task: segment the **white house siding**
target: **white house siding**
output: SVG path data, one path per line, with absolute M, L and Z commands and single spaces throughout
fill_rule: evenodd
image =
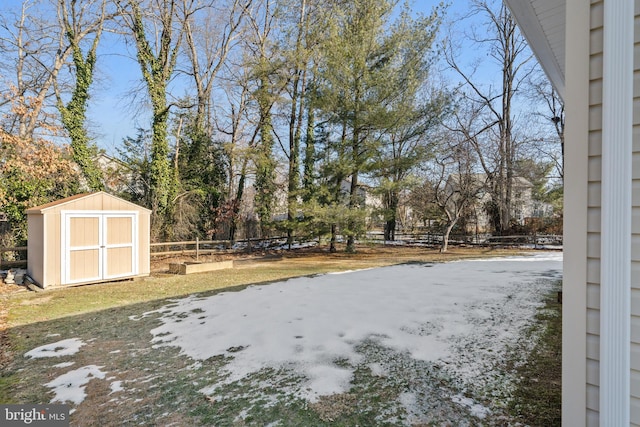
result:
M 600 303 L 600 250 L 601 206 L 601 170 L 602 116 L 603 28 L 603 2 L 591 2 L 590 58 L 589 63 L 589 117 L 588 164 L 588 198 L 587 221 L 587 362 L 587 390 L 587 425 L 598 425 L 599 397 L 599 339 L 600 319 L 599 315 Z
M 634 40 L 634 80 L 633 135 L 632 210 L 631 287 L 631 345 L 631 398 L 630 419 L 632 424 L 640 426 L 640 0 L 635 0 Z
M 587 340 L 586 344 L 587 368 L 587 394 L 586 398 L 587 414 L 587 425 L 599 425 L 599 379 L 600 287 L 600 260 L 601 202 L 602 130 L 603 16 L 603 1 L 591 1 L 591 24 L 589 74 L 590 83 L 589 92 L 588 192 L 587 229 Z M 631 424 L 640 426 L 640 18 L 638 14 L 640 1 L 635 1 L 635 43 L 634 80 L 633 179 L 632 256 L 631 275 L 632 292 L 631 325 L 631 398 L 630 418 Z
M 550 33 L 544 30 L 551 21 L 541 8 L 566 7 L 565 39 L 566 43 L 566 74 L 553 81 L 564 94 L 567 119 L 565 153 L 565 240 L 563 330 L 563 426 L 595 426 L 600 424 L 600 415 L 604 425 L 640 425 L 640 0 L 507 0 L 519 19 L 519 23 L 529 36 L 538 57 L 542 62 L 549 62 L 549 49 L 562 39 L 561 32 Z M 623 17 L 629 17 L 627 6 L 635 8 L 633 27 L 633 94 L 624 70 L 629 70 L 627 43 L 630 32 Z M 610 62 L 606 69 L 612 79 L 603 84 L 603 48 L 608 50 Z M 629 318 L 617 318 L 616 311 L 626 317 L 627 311 L 620 296 L 631 299 Z M 626 116 L 625 98 L 633 95 L 633 115 Z M 632 169 L 627 171 L 623 162 L 632 153 Z M 612 286 L 601 293 L 601 276 Z M 603 140 L 610 140 L 613 145 L 604 147 L 607 162 L 603 162 Z M 609 170 L 606 182 L 602 183 L 603 164 Z M 602 222 L 603 215 L 612 215 L 611 220 L 623 223 Z M 630 283 L 630 292 L 615 287 Z M 631 124 L 626 119 L 632 119 L 633 127 L 631 135 L 625 132 Z M 601 299 L 603 332 L 608 335 L 601 340 Z M 611 37 L 605 46 L 603 35 L 605 31 Z M 606 354 L 609 358 L 605 366 L 599 362 Z M 603 112 L 608 128 L 603 135 Z M 631 252 L 624 249 L 628 242 L 630 232 Z M 622 231 L 625 235 L 618 236 L 620 247 L 613 237 Z M 603 85 L 612 90 L 603 97 Z M 604 22 L 611 22 L 612 28 L 603 28 Z M 603 111 L 603 98 L 610 107 Z M 630 384 L 617 375 L 630 377 Z M 607 392 L 607 396 L 600 396 L 600 387 Z M 608 205 L 603 208 L 603 200 L 611 200 Z M 543 37 L 551 38 L 547 44 Z

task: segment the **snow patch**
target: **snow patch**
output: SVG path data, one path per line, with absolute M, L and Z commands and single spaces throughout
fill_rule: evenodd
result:
M 75 362 L 64 362 L 57 364 L 53 365 L 53 367 L 58 368 L 63 368 L 71 366 L 75 364 Z
M 239 292 L 226 292 L 207 297 L 191 296 L 173 301 L 155 312 L 161 314 L 162 325 L 152 330 L 154 347 L 175 346 L 184 354 L 197 361 L 220 355 L 228 358 L 221 382 L 202 388 L 201 392 L 211 395 L 221 386 L 243 379 L 264 369 L 287 370 L 306 379 L 294 392 L 313 402 L 319 397 L 348 391 L 355 367 L 364 360 L 356 348 L 367 339 L 417 360 L 442 364 L 463 383 L 478 382 L 486 373 L 491 359 L 503 353 L 540 304 L 539 296 L 550 279 L 561 277 L 562 253 L 536 254 L 529 256 L 434 264 L 428 266 L 412 264 L 294 279 L 269 285 L 251 286 Z M 480 340 L 481 346 L 461 359 L 457 350 L 471 338 Z
M 111 392 L 108 394 L 112 394 L 121 391 L 125 390 L 124 389 L 122 386 L 122 381 L 115 381 L 110 384 L 110 386 Z
M 476 417 L 482 419 L 483 419 L 492 412 L 490 410 L 482 405 L 478 404 L 472 399 L 471 399 L 459 394 L 451 397 L 452 401 L 461 405 L 469 409 L 472 414 Z
M 85 343 L 77 338 L 71 338 L 38 347 L 27 352 L 24 356 L 26 357 L 35 358 L 58 357 L 76 354 Z
M 105 373 L 101 371 L 102 366 L 89 365 L 78 369 L 70 371 L 45 384 L 46 387 L 52 388 L 55 395 L 51 402 L 62 402 L 60 403 L 70 402 L 77 405 L 81 403 L 86 398 L 85 388 L 89 381 L 95 378 L 100 379 L 105 378 Z
M 379 377 L 384 377 L 388 376 L 388 373 L 386 369 L 379 363 L 372 363 L 368 364 L 368 366 L 371 371 L 371 375 Z

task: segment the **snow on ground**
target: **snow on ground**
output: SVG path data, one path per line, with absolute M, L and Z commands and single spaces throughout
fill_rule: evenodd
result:
M 463 406 L 468 407 L 475 416 L 483 420 L 489 413 L 488 409 L 480 405 L 476 404 L 473 400 L 459 394 L 452 397 L 451 399 L 455 402 Z
M 57 364 L 53 365 L 54 368 L 64 368 L 69 367 L 75 364 L 75 362 L 70 361 L 68 362 L 64 362 Z
M 56 378 L 50 382 L 45 384 L 45 386 L 52 388 L 55 395 L 51 402 L 59 402 L 63 403 L 70 402 L 78 405 L 86 398 L 85 388 L 89 381 L 94 378 L 102 379 L 105 377 L 105 373 L 101 371 L 102 366 L 89 365 L 78 369 L 70 371 Z
M 182 353 L 199 361 L 218 355 L 228 356 L 225 384 L 243 379 L 265 368 L 292 370 L 307 380 L 297 393 L 312 402 L 323 396 L 348 391 L 355 366 L 366 362 L 356 348 L 368 340 L 417 360 L 440 363 L 464 384 L 479 381 L 489 368 L 487 358 L 498 357 L 506 351 L 507 346 L 516 342 L 519 332 L 529 323 L 550 281 L 561 278 L 562 253 L 538 253 L 530 256 L 433 264 L 413 264 L 294 279 L 269 285 L 251 286 L 239 292 L 226 292 L 207 297 L 193 296 L 177 300 L 159 310 L 163 324 L 152 330 L 154 346 L 178 346 Z M 472 401 L 453 396 L 457 401 L 482 416 L 485 412 Z M 222 383 L 203 388 L 202 392 L 211 396 Z M 382 366 L 372 365 L 372 371 L 384 375 Z M 460 353 L 472 341 L 473 350 Z
M 76 354 L 85 343 L 77 338 L 71 338 L 38 347 L 27 352 L 24 356 L 26 357 L 35 358 L 58 357 Z M 56 335 L 48 335 L 52 337 Z
M 73 370 L 71 370 L 57 377 L 44 385 L 52 389 L 54 396 L 51 402 L 70 402 L 77 405 L 83 402 L 86 396 L 85 389 L 87 384 L 94 378 L 99 379 L 105 378 L 105 373 L 101 371 L 102 366 L 90 365 Z M 30 358 L 41 358 L 70 356 L 74 355 L 80 351 L 81 347 L 85 345 L 83 341 L 77 338 L 71 338 L 44 345 L 33 349 L 27 352 L 24 356 Z M 72 360 L 52 365 L 56 368 L 66 368 L 76 364 Z M 114 382 L 112 385 L 112 392 L 118 391 L 122 390 L 121 382 Z M 48 337 L 59 336 L 59 334 L 49 334 Z

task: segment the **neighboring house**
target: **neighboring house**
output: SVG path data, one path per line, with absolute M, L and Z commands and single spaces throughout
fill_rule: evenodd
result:
M 472 182 L 472 190 L 474 194 L 467 210 L 473 215 L 467 222 L 467 227 L 474 227 L 466 232 L 481 232 L 483 233 L 492 231 L 491 219 L 487 212 L 486 207 L 492 200 L 490 192 L 487 190 L 489 185 L 487 175 L 485 174 L 476 173 L 469 176 Z M 540 210 L 538 204 L 533 200 L 532 193 L 533 186 L 530 181 L 522 177 L 513 177 L 512 182 L 511 218 L 514 223 L 520 225 L 524 225 L 526 219 L 535 216 Z M 460 174 L 451 174 L 447 179 L 445 186 L 445 191 L 452 192 L 459 191 Z
M 93 159 L 102 176 L 102 182 L 104 186 L 104 190 L 110 193 L 115 194 L 131 193 L 132 194 L 141 194 L 145 191 L 142 187 L 142 183 L 135 180 L 135 176 L 132 172 L 129 166 L 122 161 L 107 155 L 103 152 L 99 152 Z M 76 169 L 81 174 L 80 182 L 80 186 L 83 191 L 91 192 L 86 180 L 82 175 L 79 165 L 75 165 Z
M 640 425 L 640 84 L 640 18 L 637 2 L 630 0 L 506 0 L 542 66 L 564 101 L 566 114 L 564 184 L 564 231 L 562 420 L 565 426 L 619 426 Z
M 125 163 L 102 152 L 100 152 L 94 159 L 97 166 L 101 171 L 103 176 L 103 182 L 106 190 L 112 193 L 123 193 L 130 189 L 133 182 L 133 175 L 129 167 Z M 142 191 L 142 189 L 137 190 Z

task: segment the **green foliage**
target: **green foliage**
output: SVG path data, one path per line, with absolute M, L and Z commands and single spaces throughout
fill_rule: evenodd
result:
M 564 186 L 559 184 L 557 184 L 548 190 L 545 194 L 544 200 L 552 205 L 555 215 L 562 215 L 563 210 L 563 206 Z
M 266 59 L 262 58 L 257 67 L 257 72 L 259 76 L 259 87 L 255 94 L 259 109 L 260 122 L 259 126 L 260 138 L 260 144 L 254 152 L 254 161 L 256 169 L 255 188 L 255 207 L 261 226 L 262 235 L 267 236 L 271 225 L 273 211 L 274 195 L 276 190 L 275 179 L 276 162 L 273 156 L 274 139 L 271 109 L 273 105 L 274 96 L 269 78 L 272 71 L 265 63 Z
M 515 169 L 516 176 L 523 177 L 525 178 L 533 184 L 532 196 L 535 200 L 544 201 L 548 201 L 547 195 L 548 189 L 547 185 L 549 180 L 549 175 L 554 169 L 554 164 L 550 161 L 539 161 L 533 158 L 524 158 L 517 161 L 516 160 Z
M 315 183 L 316 177 L 316 169 L 315 164 L 317 160 L 315 126 L 315 118 L 313 108 L 309 107 L 307 115 L 307 124 L 305 138 L 305 146 L 303 164 L 302 200 L 305 202 L 311 201 L 316 191 L 316 187 Z
M 141 5 L 136 1 L 128 1 L 130 7 L 129 20 L 130 31 L 136 46 L 137 58 L 152 106 L 152 136 L 150 156 L 149 191 L 152 212 L 151 225 L 153 237 L 157 237 L 167 232 L 166 223 L 171 214 L 168 210 L 177 192 L 176 184 L 169 162 L 168 128 L 169 112 L 169 106 L 167 100 L 167 87 L 174 71 L 182 37 L 181 31 L 174 37 L 174 26 L 176 17 L 173 2 L 165 2 L 160 5 L 161 9 L 152 17 L 156 20 L 148 25 L 155 31 L 158 26 L 162 29 L 155 52 L 148 38 L 145 26 L 145 15 L 141 9 Z
M 266 113 L 262 120 L 260 146 L 256 149 L 254 159 L 256 168 L 255 191 L 255 205 L 257 214 L 261 224 L 263 235 L 267 234 L 271 221 L 273 209 L 274 195 L 276 191 L 275 178 L 276 161 L 273 157 L 273 139 L 270 113 Z
M 194 115 L 186 117 L 188 121 L 184 134 L 180 139 L 180 154 L 178 158 L 178 199 L 172 223 L 174 227 L 174 234 L 176 238 L 193 238 L 194 234 L 200 236 L 206 236 L 211 235 L 220 214 L 219 208 L 222 202 L 227 178 L 224 172 L 225 154 L 221 144 L 211 139 L 204 130 L 199 128 L 197 117 Z M 184 216 L 187 211 L 192 211 L 191 219 Z
M 438 8 L 428 17 L 411 18 L 408 7 L 403 8 L 395 22 L 391 22 L 395 3 L 383 0 L 357 0 L 345 8 L 338 4 L 327 23 L 328 37 L 321 46 L 322 52 L 314 95 L 314 102 L 319 118 L 326 123 L 327 139 L 332 142 L 325 147 L 330 151 L 324 154 L 323 174 L 335 184 L 350 180 L 347 204 L 352 209 L 358 209 L 361 204 L 358 199 L 360 180 L 367 174 L 387 183 L 387 218 L 394 220 L 400 192 L 409 173 L 428 153 L 428 130 L 439 123 L 448 102 L 447 97 L 435 91 L 426 103 L 424 89 L 432 56 L 431 47 L 440 22 Z M 346 227 L 349 248 L 353 248 L 353 230 L 359 227 L 354 223 Z
M 304 213 L 306 221 L 303 226 L 309 236 L 316 236 L 329 237 L 334 225 L 337 229 L 338 233 L 344 236 L 362 236 L 366 231 L 366 220 L 369 212 L 365 209 L 352 209 L 344 203 L 340 203 L 336 202 L 327 204 L 323 204 L 313 201 L 304 205 Z
M 237 9 L 229 25 L 237 25 L 228 44 L 204 32 L 185 33 L 187 24 L 195 29 L 200 19 L 210 19 L 211 5 L 181 5 L 171 1 L 152 2 L 127 0 L 110 3 L 53 2 L 59 15 L 51 14 L 63 50 L 29 54 L 45 69 L 50 58 L 64 62 L 60 69 L 47 70 L 51 86 L 35 82 L 43 87 L 43 100 L 22 99 L 23 107 L 53 98 L 70 144 L 72 155 L 83 176 L 79 182 L 95 191 L 110 185 L 95 161 L 98 150 L 86 128 L 86 114 L 93 101 L 90 95 L 97 67 L 97 45 L 107 25 L 119 33 L 128 33 L 128 42 L 135 51 L 151 119 L 148 129 L 125 139 L 119 151 L 124 166 L 115 168 L 128 184 L 122 196 L 152 209 L 152 234 L 154 239 L 208 234 L 226 221 L 234 222 L 247 204 L 242 198 L 245 180 L 255 185 L 255 213 L 260 219 L 264 235 L 273 227 L 274 202 L 281 199 L 275 174 L 284 155 L 289 162 L 288 202 L 289 219 L 282 224 L 290 232 L 306 232 L 311 216 L 300 221 L 301 201 L 333 209 L 335 214 L 322 213 L 323 219 L 334 218 L 351 239 L 360 231 L 362 212 L 344 213 L 339 204 L 358 212 L 361 208 L 360 183 L 372 177 L 380 180 L 390 192 L 390 201 L 406 188 L 405 174 L 429 152 L 427 133 L 442 110 L 437 97 L 424 91 L 433 57 L 432 45 L 439 23 L 439 7 L 429 16 L 415 15 L 394 0 L 357 0 L 353 2 L 278 1 Z M 222 80 L 198 81 L 195 75 L 174 85 L 178 55 L 195 62 L 192 69 L 214 77 L 211 55 L 221 60 L 220 73 L 231 94 L 242 92 L 241 98 L 218 102 L 213 93 L 191 85 L 219 88 Z M 172 127 L 175 108 L 170 91 L 188 81 L 185 93 L 197 92 L 197 99 L 179 104 L 185 120 L 184 129 Z M 25 188 L 7 188 L 17 196 L 27 198 L 49 184 L 35 184 L 20 171 L 6 173 Z M 79 180 L 73 180 L 51 194 L 70 194 Z M 393 202 L 387 203 L 386 218 L 393 218 Z M 20 112 L 8 120 L 21 125 Z M 283 132 L 289 126 L 289 148 Z M 182 37 L 199 36 L 185 44 Z M 304 159 L 301 165 L 301 145 L 304 141 Z M 243 175 L 237 185 L 233 174 Z M 234 147 L 223 152 L 221 144 Z M 37 114 L 43 117 L 51 105 Z M 231 125 L 223 115 L 233 116 Z M 23 90 L 16 83 L 15 94 Z M 29 94 L 40 88 L 27 88 Z
M 126 169 L 122 173 L 128 176 L 126 188 L 125 192 L 119 196 L 148 208 L 151 208 L 150 187 L 150 136 L 149 131 L 139 128 L 136 138 L 126 137 L 122 142 L 122 146 L 117 149 L 119 158 L 122 162 Z
M 67 26 L 66 34 L 72 50 L 76 76 L 73 92 L 70 101 L 65 105 L 58 93 L 57 106 L 61 116 L 62 122 L 71 140 L 71 146 L 74 160 L 79 166 L 90 190 L 97 191 L 104 189 L 102 173 L 95 162 L 97 147 L 90 143 L 85 127 L 87 103 L 89 99 L 89 89 L 93 80 L 93 72 L 96 60 L 96 53 L 99 37 L 99 32 L 85 58 L 79 45 L 79 41 L 71 27 Z

